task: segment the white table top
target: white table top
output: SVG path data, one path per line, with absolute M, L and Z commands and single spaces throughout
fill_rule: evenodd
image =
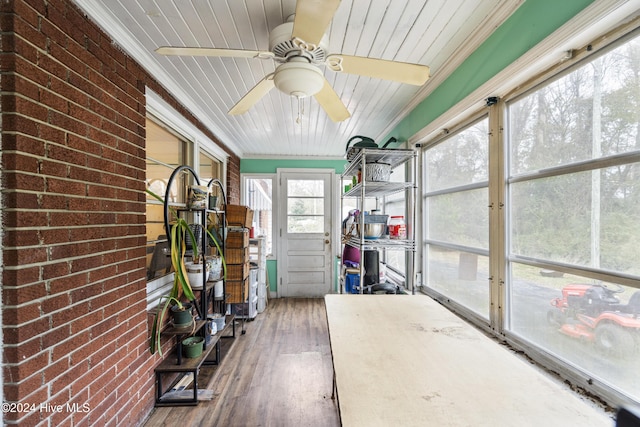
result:
M 327 295 L 325 299 L 340 415 L 343 426 L 393 426 L 397 427 L 416 426 L 545 426 L 613 426 L 614 422 L 604 412 L 582 400 L 579 396 L 467 323 L 427 296 L 415 295 L 344 295 Z

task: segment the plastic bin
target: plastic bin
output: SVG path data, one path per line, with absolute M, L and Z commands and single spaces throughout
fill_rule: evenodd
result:
M 360 275 L 358 274 L 347 274 L 345 277 L 344 289 L 345 293 L 357 294 L 359 292 L 358 288 L 360 284 Z

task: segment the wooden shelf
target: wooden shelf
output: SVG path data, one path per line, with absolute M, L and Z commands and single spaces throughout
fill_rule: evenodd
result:
M 201 355 L 195 358 L 186 358 L 181 355 L 181 344 L 177 345 L 175 350 L 169 355 L 155 368 L 156 380 L 156 406 L 198 405 L 198 383 L 197 379 L 199 371 L 203 364 L 220 364 L 220 338 L 235 338 L 235 315 L 227 315 L 225 318 L 225 327 L 221 330 L 210 336 L 210 341 L 206 345 Z M 170 373 L 193 373 L 193 396 L 190 398 L 178 398 L 174 399 L 163 397 L 167 392 L 163 390 L 162 381 L 162 375 Z M 184 328 L 168 328 L 162 333 L 173 334 L 179 336 L 185 334 Z M 214 347 L 216 350 L 216 357 L 214 361 L 207 360 Z M 204 321 L 197 321 L 201 328 L 206 322 Z M 232 331 L 232 335 L 226 335 L 230 328 Z
M 173 352 L 166 358 L 155 369 L 156 373 L 181 372 L 193 372 L 198 370 L 217 342 L 219 337 L 211 336 L 212 340 L 203 351 L 201 355 L 195 358 L 187 358 L 183 356 L 181 358 L 183 363 L 179 364 L 177 362 L 178 357 L 177 350 Z M 216 338 L 214 343 L 212 338 Z
M 176 327 L 170 324 L 163 330 L 162 329 L 162 334 L 167 335 L 183 335 L 198 331 L 200 329 L 204 326 L 206 322 L 202 320 L 196 320 L 195 323 L 195 330 L 193 324 L 183 327 Z

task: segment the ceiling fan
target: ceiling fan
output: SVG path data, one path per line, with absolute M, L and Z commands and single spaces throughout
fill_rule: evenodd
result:
M 280 63 L 274 72 L 266 76 L 259 82 L 235 105 L 230 109 L 229 114 L 234 115 L 245 113 L 274 87 L 288 95 L 301 99 L 310 96 L 314 97 L 334 122 L 340 122 L 350 117 L 349 111 L 324 76 L 319 66 L 324 65 L 333 71 L 389 80 L 415 85 L 423 85 L 429 77 L 429 66 L 339 54 L 327 54 L 325 32 L 339 5 L 341 0 L 297 0 L 295 13 L 284 23 L 271 30 L 269 37 L 270 51 L 188 47 L 159 47 L 156 52 L 163 55 L 233 57 L 270 59 Z

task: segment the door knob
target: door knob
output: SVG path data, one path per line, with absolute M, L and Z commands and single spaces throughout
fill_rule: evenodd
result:
M 325 241 L 325 244 L 329 244 L 330 242 L 329 238 L 328 240 L 327 238 Z

